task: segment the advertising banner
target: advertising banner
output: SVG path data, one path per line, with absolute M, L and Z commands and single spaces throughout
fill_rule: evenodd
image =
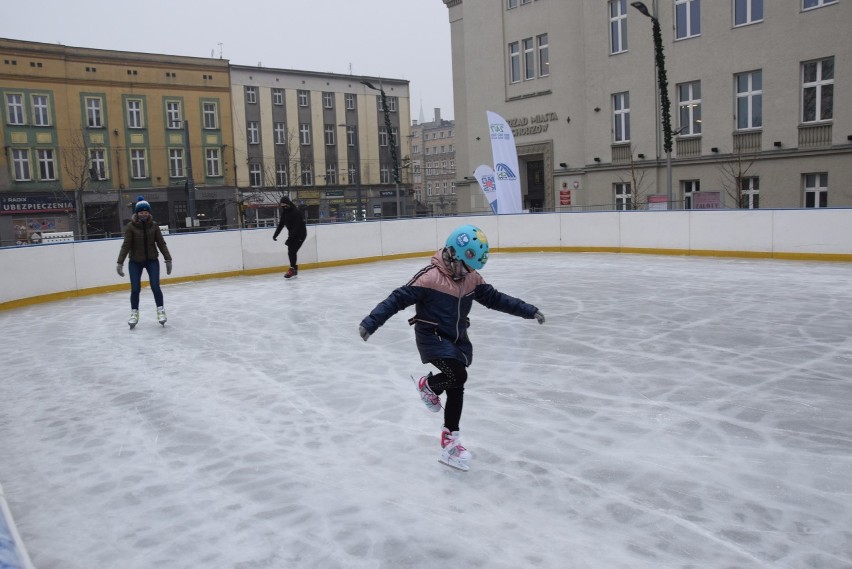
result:
M 520 181 L 518 175 L 519 170 L 517 152 L 512 131 L 506 121 L 499 115 L 490 111 L 486 111 L 488 119 L 494 165 L 494 173 L 498 205 L 500 214 L 515 213 L 522 213 L 523 209 L 522 205 Z
M 487 165 L 481 165 L 476 168 L 474 174 L 491 208 L 493 213 L 500 213 L 498 207 L 496 183 L 493 169 Z

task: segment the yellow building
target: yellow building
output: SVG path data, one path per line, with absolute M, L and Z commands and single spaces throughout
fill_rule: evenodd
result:
M 73 231 L 76 236 L 103 237 L 119 235 L 132 212 L 131 206 L 141 194 L 151 203 L 154 219 L 174 231 L 192 225 L 202 228 L 235 226 L 239 224 L 236 198 L 229 68 L 227 60 L 99 50 L 5 39 L 0 39 L 0 133 L 5 149 L 0 158 L 0 246 L 38 242 L 44 233 Z

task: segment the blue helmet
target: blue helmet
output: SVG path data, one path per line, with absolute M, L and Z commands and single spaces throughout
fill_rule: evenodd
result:
M 454 230 L 447 239 L 445 246 L 449 250 L 451 257 L 462 261 L 469 267 L 475 270 L 481 269 L 486 263 L 488 259 L 489 247 L 487 238 L 482 230 L 475 226 L 471 225 L 464 225 Z

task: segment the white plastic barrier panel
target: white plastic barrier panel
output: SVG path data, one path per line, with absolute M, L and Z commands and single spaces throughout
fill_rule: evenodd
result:
M 71 230 L 66 232 L 54 232 L 42 233 L 42 243 L 70 242 L 74 242 L 74 234 Z

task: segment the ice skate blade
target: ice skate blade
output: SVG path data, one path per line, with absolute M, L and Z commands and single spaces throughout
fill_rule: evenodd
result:
M 128 324 L 131 331 L 132 330 L 135 328 L 136 324 Z
M 443 457 L 438 458 L 438 462 L 448 467 L 453 469 L 458 470 L 465 472 L 469 471 L 469 466 L 466 461 L 450 458 L 446 459 Z

